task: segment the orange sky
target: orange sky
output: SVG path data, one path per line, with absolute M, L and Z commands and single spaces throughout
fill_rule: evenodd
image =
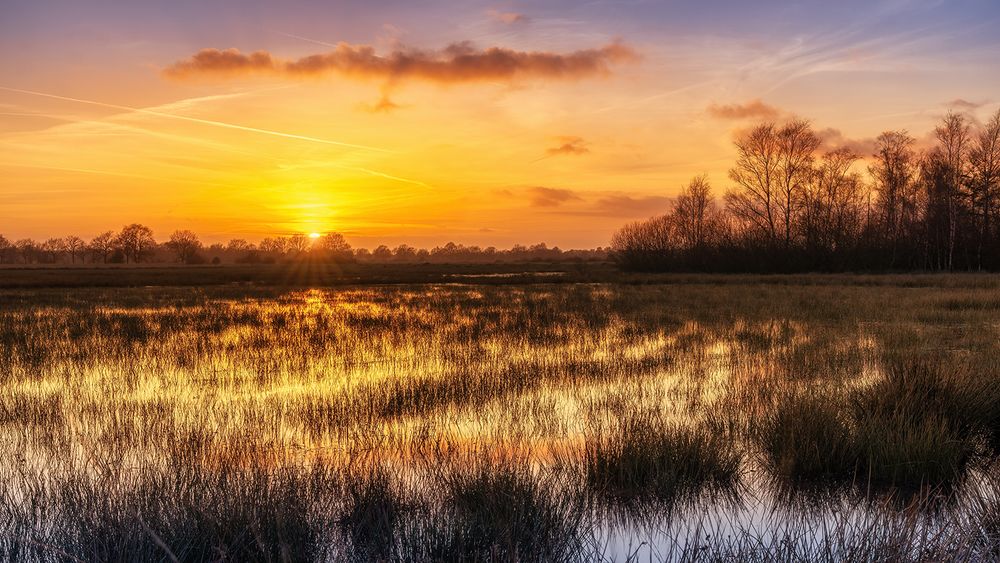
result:
M 706 1 L 703 9 L 641 2 L 614 9 L 557 2 L 514 4 L 390 3 L 375 10 L 359 2 L 286 4 L 178 3 L 170 14 L 111 2 L 14 1 L 0 10 L 0 233 L 10 238 L 96 234 L 134 221 L 150 225 L 161 239 L 176 229 L 193 229 L 207 242 L 305 232 L 341 231 L 358 247 L 402 243 L 428 247 L 448 241 L 499 246 L 543 241 L 566 248 L 604 245 L 623 222 L 663 212 L 681 185 L 695 174 L 708 173 L 718 195 L 726 188 L 733 132 L 760 118 L 809 117 L 831 145 L 848 143 L 861 148 L 882 129 L 906 128 L 920 137 L 950 108 L 983 117 L 997 109 L 997 8 L 986 2 L 957 2 L 945 13 L 940 2 L 889 0 L 797 11 L 762 2 L 771 19 L 741 14 L 737 3 Z

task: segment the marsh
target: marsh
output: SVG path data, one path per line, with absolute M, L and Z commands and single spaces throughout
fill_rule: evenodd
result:
M 876 560 L 987 559 L 1000 552 L 1000 362 L 999 283 L 990 276 L 668 277 L 642 283 L 441 283 L 327 287 L 235 286 L 2 290 L 0 299 L 0 557 L 21 560 L 625 560 Z

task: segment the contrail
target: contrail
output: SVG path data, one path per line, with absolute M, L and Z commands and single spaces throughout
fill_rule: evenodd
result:
M 160 112 L 152 110 L 102 102 L 81 99 L 40 92 L 0 86 L 0 90 L 44 97 L 129 111 L 223 128 L 250 132 L 284 138 L 313 142 L 337 146 L 386 153 L 394 152 L 387 149 L 312 137 L 281 132 L 192 117 Z
M 288 37 L 312 43 L 329 47 L 334 48 L 339 46 L 336 44 L 301 36 L 280 31 L 276 30 L 267 30 L 267 31 Z
M 371 175 L 385 178 L 390 180 L 417 185 L 424 187 L 432 187 L 423 182 L 389 174 L 366 168 L 333 164 L 335 167 L 363 172 Z

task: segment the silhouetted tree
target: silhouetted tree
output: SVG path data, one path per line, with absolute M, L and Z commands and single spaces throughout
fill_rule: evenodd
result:
M 244 253 L 255 249 L 255 246 L 243 239 L 231 239 L 226 246 L 226 251 L 233 253 Z
M 676 200 L 673 211 L 674 219 L 681 245 L 687 250 L 696 252 L 705 247 L 706 243 L 713 241 L 717 224 L 715 205 L 712 197 L 710 184 L 706 174 L 694 178 L 682 191 Z
M 942 269 L 951 270 L 954 265 L 954 257 L 962 211 L 962 196 L 966 174 L 967 157 L 970 146 L 970 128 L 963 115 L 952 112 L 947 115 L 935 130 L 935 135 L 939 143 L 938 151 L 929 157 L 933 160 L 928 165 L 935 169 L 938 175 L 933 183 L 933 205 L 939 208 L 941 213 L 932 228 L 937 229 L 943 238 Z
M 918 188 L 914 180 L 917 168 L 916 157 L 913 147 L 914 139 L 905 131 L 891 131 L 883 133 L 876 139 L 877 147 L 869 170 L 874 182 L 874 188 L 877 195 L 876 207 L 877 237 L 880 245 L 888 254 L 887 267 L 894 268 L 899 260 L 900 247 L 913 239 L 919 216 L 919 199 Z
M 63 238 L 51 238 L 42 243 L 40 249 L 46 262 L 51 263 L 55 263 L 59 262 L 62 256 L 66 251 L 66 244 Z
M 113 231 L 106 231 L 96 236 L 89 244 L 89 248 L 95 258 L 99 257 L 103 263 L 107 263 L 116 250 L 117 246 L 117 239 Z
M 199 252 L 202 248 L 202 244 L 195 233 L 189 230 L 178 230 L 171 235 L 166 245 L 175 255 L 179 261 L 185 264 L 192 264 L 198 262 Z M 217 250 L 223 249 L 220 244 Z
M 4 263 L 13 262 L 12 256 L 14 247 L 12 243 L 6 238 L 2 235 L 0 235 L 0 264 Z
M 816 152 L 820 144 L 820 140 L 807 121 L 795 120 L 778 129 L 778 159 L 779 185 L 777 203 L 780 214 L 784 247 L 786 251 L 791 248 L 796 230 L 796 223 L 804 199 L 806 188 L 813 174 L 813 164 Z
M 852 166 L 860 158 L 849 149 L 843 148 L 825 154 L 819 165 L 813 172 L 804 194 L 802 209 L 801 228 L 805 253 L 814 264 L 840 268 L 849 265 L 850 259 L 846 254 L 856 249 L 863 226 L 864 184 L 859 174 L 852 171 Z
M 393 254 L 389 247 L 384 245 L 379 245 L 375 250 L 371 252 L 371 259 L 379 261 L 389 261 L 393 256 Z
M 678 261 L 678 249 L 675 225 L 668 214 L 644 221 L 631 223 L 626 225 L 615 234 L 612 240 L 615 260 L 627 268 L 650 271 L 666 271 L 675 269 Z
M 777 129 L 775 123 L 764 123 L 741 135 L 735 142 L 738 153 L 736 165 L 729 172 L 729 177 L 738 186 L 725 193 L 726 208 L 752 232 L 752 236 L 772 245 L 778 238 L 778 185 L 780 173 L 780 149 Z
M 912 268 L 938 270 L 1000 268 L 1000 225 L 996 225 L 1000 194 L 1000 112 L 975 131 L 966 117 L 951 112 L 934 130 L 936 145 L 918 155 L 913 137 L 904 131 L 890 131 L 880 134 L 868 170 L 872 182 L 870 187 L 853 167 L 860 157 L 847 149 L 832 150 L 818 159 L 819 140 L 805 120 L 781 125 L 762 123 L 736 138 L 737 160 L 729 175 L 735 184 L 725 195 L 726 207 L 710 221 L 703 222 L 702 210 L 712 209 L 710 191 L 705 178 L 698 178 L 682 191 L 669 213 L 625 226 L 613 237 L 612 255 L 623 267 L 644 270 L 823 270 Z
M 137 223 L 125 226 L 117 236 L 117 246 L 123 253 L 127 261 L 135 263 L 139 263 L 156 245 L 152 230 L 148 227 Z
M 393 256 L 396 261 L 403 262 L 410 262 L 416 260 L 416 248 L 403 244 L 395 248 L 393 252 Z
M 354 256 L 350 245 L 341 233 L 327 233 L 315 241 L 314 248 L 320 253 L 323 258 L 342 261 L 347 260 L 352 260 Z
M 304 254 L 310 247 L 310 241 L 304 234 L 296 234 L 286 239 L 286 252 L 296 255 Z
M 280 237 L 267 237 L 262 240 L 258 247 L 261 253 L 263 253 L 268 261 L 273 261 L 284 254 L 287 249 L 287 241 Z
M 984 255 L 995 254 L 1000 250 L 997 246 L 996 220 L 998 201 L 1000 194 L 1000 109 L 986 124 L 975 138 L 969 151 L 969 175 L 968 188 L 971 210 L 974 217 L 976 236 L 976 268 L 981 269 L 988 266 L 994 268 L 1000 265 L 996 262 L 986 263 Z
M 38 246 L 35 241 L 29 238 L 17 240 L 14 244 L 18 254 L 24 264 L 29 264 L 37 260 Z
M 71 263 L 75 263 L 77 257 L 80 256 L 82 261 L 82 255 L 86 248 L 86 244 L 83 239 L 75 235 L 71 235 L 64 238 L 66 250 L 70 257 Z

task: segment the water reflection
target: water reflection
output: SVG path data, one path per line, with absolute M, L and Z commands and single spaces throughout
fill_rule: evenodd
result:
M 393 534 L 389 555 L 402 556 L 418 540 L 421 554 L 488 553 L 500 541 L 525 558 L 587 549 L 615 559 L 644 554 L 666 559 L 753 530 L 765 546 L 797 530 L 857 530 L 875 521 L 892 529 L 905 514 L 919 514 L 921 531 L 936 526 L 933 498 L 959 502 L 969 487 L 984 488 L 990 474 L 972 453 L 967 470 L 901 495 L 899 486 L 872 488 L 873 475 L 823 473 L 824 482 L 804 482 L 778 471 L 762 434 L 789 398 L 816 392 L 839 410 L 884 379 L 884 348 L 863 323 L 731 315 L 689 318 L 655 302 L 666 297 L 637 290 L 627 299 L 603 286 L 490 287 L 438 286 L 308 291 L 235 298 L 206 296 L 201 302 L 159 296 L 142 305 L 121 304 L 112 294 L 95 294 L 91 305 L 2 312 L 3 381 L 0 385 L 4 494 L 12 523 L 5 531 L 9 543 L 16 534 L 43 535 L 92 501 L 88 494 L 106 491 L 130 510 L 166 510 L 134 495 L 147 490 L 189 496 L 191 483 L 212 483 L 222 473 L 234 484 L 253 477 L 271 494 L 270 475 L 308 476 L 309 526 L 322 530 L 324 550 L 386 544 L 378 534 Z M 474 506 L 501 492 L 520 502 L 495 520 Z M 861 418 L 844 413 L 845 431 L 855 437 Z M 344 509 L 383 512 L 343 517 Z

